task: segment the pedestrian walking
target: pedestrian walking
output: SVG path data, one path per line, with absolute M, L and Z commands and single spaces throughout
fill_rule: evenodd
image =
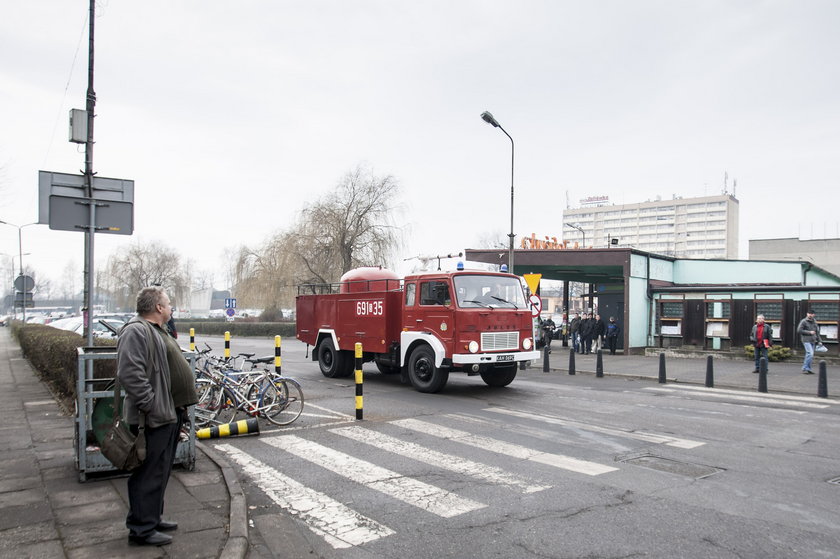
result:
M 800 321 L 796 331 L 800 336 L 801 341 L 805 350 L 805 355 L 802 367 L 802 374 L 814 374 L 811 368 L 815 345 L 822 342 L 819 332 L 819 327 L 815 319 L 816 314 L 813 309 L 809 309 L 805 318 Z
M 120 331 L 117 347 L 117 374 L 126 394 L 125 408 L 128 422 L 134 432 L 139 433 L 139 426 L 143 426 L 147 452 L 145 461 L 132 472 L 128 480 L 129 511 L 126 520 L 129 544 L 162 546 L 172 543 L 172 537 L 162 532 L 178 529 L 178 523 L 162 518 L 165 491 L 170 476 L 186 405 L 196 401 L 194 384 L 190 370 L 174 339 L 169 336 L 165 327 L 172 314 L 170 299 L 161 286 L 143 288 L 137 295 L 136 306 L 137 314 Z M 172 359 L 174 350 L 185 366 Z
M 606 336 L 607 342 L 609 349 L 611 355 L 615 355 L 616 351 L 618 337 L 621 330 L 616 321 L 615 317 L 610 317 L 609 322 L 606 326 Z
M 750 339 L 753 343 L 754 349 L 755 367 L 752 373 L 759 373 L 760 360 L 763 356 L 767 361 L 769 369 L 768 351 L 772 344 L 772 325 L 765 323 L 765 316 L 760 314 L 756 317 L 756 322 L 751 329 Z

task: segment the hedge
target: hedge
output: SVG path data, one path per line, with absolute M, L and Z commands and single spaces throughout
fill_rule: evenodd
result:
M 85 345 L 84 337 L 76 333 L 38 324 L 24 324 L 18 321 L 11 322 L 12 335 L 17 338 L 24 356 L 45 381 L 49 382 L 60 397 L 65 400 L 75 400 L 78 365 L 78 357 L 77 348 Z M 94 378 L 113 378 L 116 374 L 116 360 L 99 359 L 94 361 Z M 96 339 L 93 343 L 97 346 L 115 346 L 116 341 Z
M 775 345 L 768 348 L 768 362 L 777 362 L 785 360 L 792 356 L 792 349 L 784 346 Z M 745 352 L 750 359 L 754 359 L 754 345 L 747 345 L 743 347 Z
M 228 322 L 224 321 L 196 321 L 183 319 L 176 322 L 180 342 L 188 337 L 190 328 L 194 328 L 196 334 L 222 336 L 226 331 L 235 337 L 273 337 L 277 335 L 284 337 L 296 337 L 295 322 L 261 322 L 239 321 Z
M 72 401 L 76 400 L 76 388 L 78 365 L 77 348 L 85 346 L 85 338 L 75 333 L 40 324 L 24 324 L 19 321 L 13 321 L 10 326 L 12 335 L 18 339 L 23 355 L 44 380 L 50 383 L 56 392 L 62 399 Z M 194 327 L 197 334 L 208 335 L 223 335 L 226 330 L 233 336 L 272 337 L 276 335 L 295 338 L 295 322 L 261 322 L 190 321 L 184 320 L 177 323 L 181 343 L 188 339 L 190 327 Z M 113 378 L 116 374 L 116 360 L 98 359 L 94 361 L 94 378 Z M 116 340 L 95 339 L 94 344 L 98 346 L 116 346 Z

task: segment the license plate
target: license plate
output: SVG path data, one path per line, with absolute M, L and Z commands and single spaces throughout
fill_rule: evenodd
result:
M 498 355 L 497 358 L 497 362 L 500 361 L 513 361 L 515 356 L 511 355 Z

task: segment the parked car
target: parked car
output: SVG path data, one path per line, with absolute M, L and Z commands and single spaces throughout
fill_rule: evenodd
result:
M 106 326 L 101 323 L 104 322 L 110 325 L 117 331 L 125 324 L 125 321 L 118 318 L 94 316 L 92 329 L 94 337 L 109 339 L 116 339 L 116 335 Z M 72 317 L 53 321 L 48 325 L 56 328 L 75 332 L 80 335 L 84 335 L 84 326 L 82 317 Z

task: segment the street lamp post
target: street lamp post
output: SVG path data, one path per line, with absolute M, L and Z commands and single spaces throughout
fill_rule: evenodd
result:
M 497 128 L 501 129 L 504 134 L 508 137 L 511 143 L 511 180 L 510 203 L 511 209 L 510 216 L 509 251 L 508 262 L 508 272 L 514 274 L 514 241 L 515 237 L 514 228 L 514 155 L 515 149 L 514 142 L 512 138 L 493 116 L 490 112 L 486 111 L 481 114 L 481 118 L 486 122 Z
M 37 224 L 37 222 L 30 223 L 22 225 L 18 225 L 0 220 L 0 224 L 5 224 L 18 229 L 19 251 L 19 276 L 23 278 L 23 257 L 24 253 L 22 251 L 22 229 L 28 226 Z M 23 322 L 26 323 L 26 289 L 23 293 L 22 310 Z
M 582 243 L 584 249 L 585 247 L 585 232 L 583 228 L 578 224 L 574 224 L 568 223 L 566 225 L 579 231 L 582 235 Z

